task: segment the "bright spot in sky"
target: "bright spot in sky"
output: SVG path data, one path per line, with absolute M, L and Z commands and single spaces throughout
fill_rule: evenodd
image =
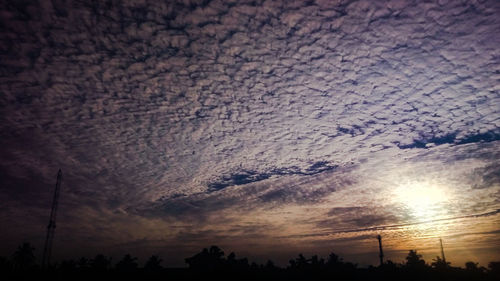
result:
M 410 182 L 398 186 L 394 191 L 394 203 L 402 204 L 412 213 L 410 214 L 420 220 L 425 220 L 434 219 L 436 215 L 438 215 L 444 206 L 442 205 L 448 201 L 447 191 L 446 193 L 443 187 L 423 182 Z

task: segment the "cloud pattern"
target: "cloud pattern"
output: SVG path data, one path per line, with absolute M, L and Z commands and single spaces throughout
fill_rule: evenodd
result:
M 82 210 L 78 215 L 62 215 L 69 225 L 83 227 L 88 236 L 101 230 L 89 217 L 100 217 L 103 225 L 112 220 L 124 220 L 115 227 L 128 230 L 134 220 L 148 228 L 164 229 L 168 239 L 160 243 L 180 243 L 182 237 L 193 237 L 189 250 L 210 238 L 252 236 L 256 228 L 265 229 L 255 245 L 263 245 L 278 233 L 293 235 L 327 231 L 333 228 L 354 229 L 415 222 L 416 218 L 398 203 L 381 203 L 391 197 L 391 186 L 408 179 L 437 181 L 443 186 L 454 186 L 456 202 L 448 203 L 438 218 L 467 216 L 499 210 L 500 202 L 499 150 L 500 132 L 500 36 L 500 4 L 496 1 L 218 1 L 52 1 L 6 1 L 1 8 L 0 92 L 1 173 L 2 221 L 16 224 L 26 209 L 44 213 L 58 166 L 64 169 L 66 190 L 61 203 L 66 210 Z M 160 241 L 160 235 L 131 230 L 129 236 L 110 231 L 101 231 L 103 241 L 116 236 L 123 244 L 135 240 Z M 15 237 L 16 230 L 5 232 L 4 237 Z M 293 229 L 283 221 L 293 222 Z

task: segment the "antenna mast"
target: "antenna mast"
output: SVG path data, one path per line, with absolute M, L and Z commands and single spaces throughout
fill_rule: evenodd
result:
M 49 223 L 47 227 L 47 234 L 44 249 L 42 261 L 42 267 L 45 268 L 50 264 L 50 260 L 53 240 L 56 226 L 56 219 L 58 206 L 58 202 L 59 196 L 62 177 L 62 172 L 60 168 L 57 175 L 57 180 L 56 187 L 54 193 Z
M 379 250 L 380 266 L 384 265 L 383 264 L 383 258 L 384 256 L 382 246 L 382 240 L 381 235 L 378 235 L 377 237 L 379 244 Z
M 440 243 L 441 251 L 442 259 L 444 263 L 445 265 L 446 263 L 446 261 L 443 247 L 442 240 L 440 237 Z

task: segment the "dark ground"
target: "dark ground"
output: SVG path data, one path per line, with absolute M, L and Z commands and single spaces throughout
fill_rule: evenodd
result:
M 161 265 L 162 260 L 157 256 L 151 256 L 143 267 L 138 267 L 137 259 L 127 254 L 114 265 L 110 257 L 98 255 L 92 259 L 82 258 L 75 260 L 67 260 L 42 268 L 36 261 L 34 254 L 34 249 L 29 243 L 25 243 L 9 258 L 0 257 L 0 270 L 3 280 L 377 280 L 500 280 L 500 262 L 490 262 L 488 268 L 480 267 L 475 262 L 467 262 L 464 268 L 451 266 L 438 256 L 428 265 L 416 251 L 411 250 L 403 263 L 394 263 L 386 260 L 383 265 L 376 267 L 360 268 L 355 264 L 346 262 L 333 253 L 325 259 L 314 256 L 307 258 L 300 254 L 295 258 L 290 260 L 288 266 L 283 268 L 275 266 L 272 261 L 259 265 L 255 263 L 249 263 L 246 258 L 237 258 L 234 252 L 225 257 L 224 252 L 216 246 L 205 249 L 191 257 L 185 259 L 189 268 L 166 268 Z

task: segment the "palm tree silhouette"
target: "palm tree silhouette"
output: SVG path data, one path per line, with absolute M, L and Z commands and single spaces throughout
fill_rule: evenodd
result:
M 23 271 L 32 270 L 35 266 L 36 268 L 36 259 L 34 253 L 35 248 L 30 245 L 32 244 L 25 242 L 17 248 L 16 252 L 12 255 L 12 261 L 14 269 L 15 270 L 19 271 Z

